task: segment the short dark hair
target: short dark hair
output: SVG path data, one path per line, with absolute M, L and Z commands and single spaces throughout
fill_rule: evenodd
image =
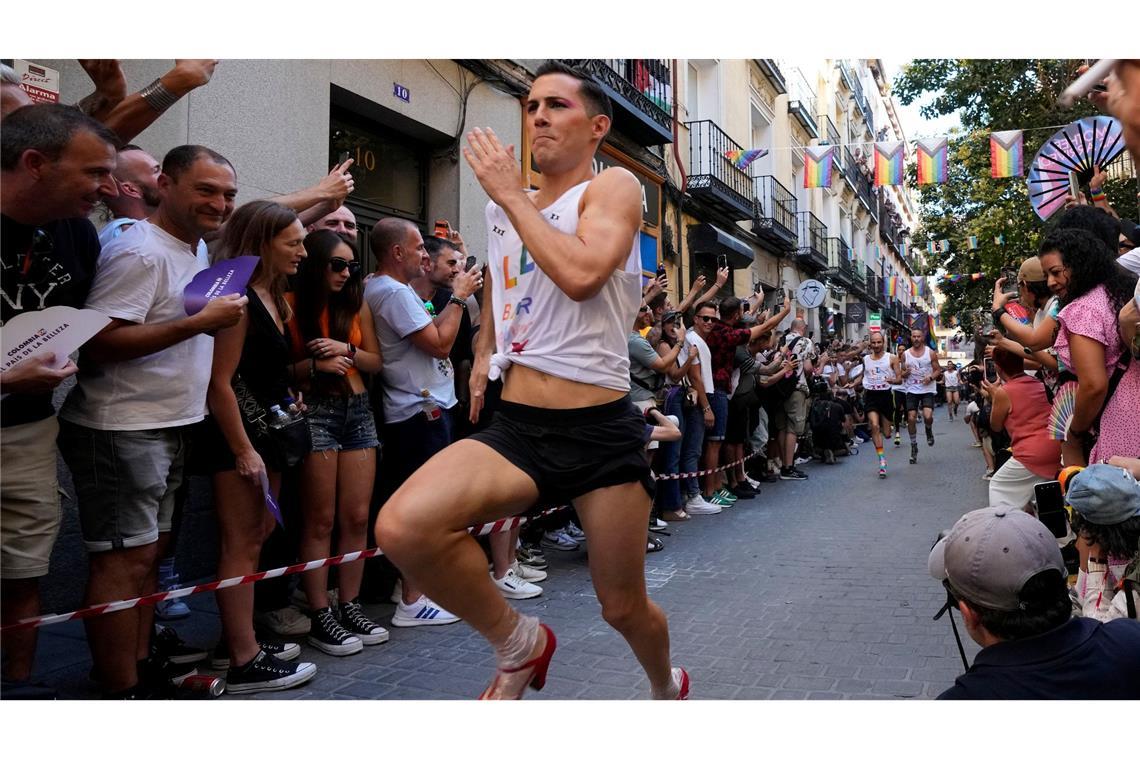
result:
M 535 70 L 535 79 L 550 74 L 562 74 L 578 80 L 581 94 L 586 104 L 587 113 L 592 117 L 601 114 L 607 116 L 612 123 L 613 117 L 613 108 L 609 98 L 601 87 L 587 74 L 577 67 L 566 62 L 552 59 L 546 61 Z
M 34 150 L 44 155 L 52 161 L 57 161 L 78 132 L 86 131 L 112 146 L 117 148 L 121 140 L 112 130 L 73 107 L 56 104 L 36 104 L 18 109 L 5 117 L 0 135 L 0 168 L 11 171 L 17 167 L 20 157 L 28 150 Z
M 433 265 L 441 254 L 448 251 L 458 251 L 457 246 L 450 241 L 434 236 L 423 236 L 425 248 Z
M 1098 206 L 1078 205 L 1067 209 L 1057 216 L 1052 230 L 1065 229 L 1080 229 L 1089 232 L 1105 243 L 1105 244 L 1114 257 L 1117 251 L 1120 231 L 1120 222 Z
M 738 298 L 729 296 L 721 301 L 718 311 L 721 319 L 727 319 L 741 309 L 742 301 Z
M 236 170 L 230 161 L 220 154 L 204 146 L 198 145 L 183 145 L 171 149 L 165 156 L 162 163 L 162 173 L 176 181 L 198 160 L 203 156 L 217 164 L 229 166 L 236 178 Z
M 994 636 L 1004 641 L 1012 641 L 1039 635 L 1055 629 L 1069 620 L 1072 613 L 1072 604 L 1068 591 L 1067 579 L 1056 569 L 1048 569 L 1033 576 L 1026 581 L 1018 595 L 1022 608 L 1014 611 L 995 610 L 980 606 L 962 598 L 962 601 L 978 614 L 981 625 Z
M 663 292 L 659 292 L 647 302 L 647 304 L 651 310 L 655 311 L 661 308 L 665 303 L 667 299 L 667 294 Z
M 703 310 L 707 308 L 715 311 L 718 309 L 717 304 L 711 301 L 707 301 L 700 304 L 696 309 L 695 314 L 699 314 Z
M 376 222 L 369 236 L 370 247 L 379 262 L 385 261 L 392 246 L 403 242 L 409 229 L 414 227 L 413 223 L 405 219 L 397 217 L 386 217 Z

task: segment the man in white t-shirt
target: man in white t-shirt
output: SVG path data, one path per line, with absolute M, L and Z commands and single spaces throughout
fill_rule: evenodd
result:
M 202 146 L 186 145 L 174 149 L 166 155 L 158 182 L 159 205 L 151 217 L 136 222 L 103 248 L 86 306 L 110 317 L 112 323 L 85 346 L 77 385 L 61 408 L 60 450 L 73 474 L 83 536 L 91 563 L 85 604 L 133 598 L 155 591 L 157 565 L 169 542 L 175 492 L 183 480 L 187 427 L 204 419 L 213 348 L 212 331 L 238 323 L 248 299 L 236 294 L 215 299 L 194 316 L 186 316 L 183 290 L 205 266 L 196 253 L 202 234 L 217 229 L 232 212 L 237 189 L 234 168 L 224 157 Z M 149 684 L 139 682 L 139 663 L 147 659 L 153 606 L 144 606 L 90 619 L 86 627 L 97 679 L 108 696 L 149 696 Z
M 393 491 L 430 458 L 451 444 L 453 421 L 450 413 L 457 403 L 450 354 L 467 307 L 467 299 L 482 283 L 481 271 L 459 272 L 452 281 L 453 293 L 435 320 L 408 282 L 423 275 L 423 261 L 427 256 L 423 238 L 413 223 L 395 217 L 379 220 L 371 231 L 370 244 L 378 259 L 377 274 L 366 282 L 364 298 L 372 312 L 384 362 L 380 374 L 384 420 L 384 439 L 390 443 L 384 455 L 384 481 Z M 435 604 L 404 578 L 402 596 L 391 623 L 398 627 L 450 624 L 459 619 Z

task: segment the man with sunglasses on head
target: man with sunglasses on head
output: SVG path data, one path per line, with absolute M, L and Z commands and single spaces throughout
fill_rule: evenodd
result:
M 0 325 L 22 314 L 59 306 L 82 307 L 90 288 L 100 250 L 95 228 L 86 217 L 98 201 L 114 197 L 117 192 L 112 176 L 117 138 L 109 129 L 73 108 L 52 104 L 25 106 L 7 115 L 3 122 L 0 192 L 2 275 L 0 279 Z M 38 579 L 46 574 L 60 519 L 56 445 L 58 426 L 52 402 L 53 390 L 78 368 L 64 356 L 38 355 L 0 373 L 0 426 L 3 430 L 0 452 L 4 471 L 0 497 L 0 569 L 3 625 L 40 614 Z M 30 683 L 36 640 L 36 629 L 5 632 L 2 699 L 52 697 L 52 690 Z

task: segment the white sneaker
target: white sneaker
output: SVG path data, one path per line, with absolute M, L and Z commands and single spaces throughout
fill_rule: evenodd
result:
M 762 484 L 758 481 L 757 481 L 746 475 L 745 480 L 753 489 L 758 491 Z
M 544 533 L 540 544 L 545 547 L 561 551 L 576 551 L 579 547 L 579 542 L 570 537 L 565 530 L 548 531 Z
M 691 515 L 699 515 L 718 514 L 723 510 L 720 506 L 709 503 L 703 499 L 701 495 L 695 494 L 686 501 L 684 508 L 685 512 Z
M 586 542 L 586 534 L 578 526 L 571 522 L 567 524 L 563 530 L 570 538 L 580 544 Z
M 548 576 L 546 571 L 521 564 L 517 560 L 512 563 L 511 568 L 515 575 L 525 581 L 533 583 L 537 583 L 545 580 Z
M 255 611 L 253 617 L 254 624 L 258 627 L 272 632 L 280 636 L 297 636 L 309 634 L 311 627 L 311 619 L 295 607 L 291 606 L 267 612 Z
M 535 598 L 543 593 L 542 588 L 519 577 L 511 567 L 501 579 L 497 579 L 491 576 L 494 583 L 505 598 L 518 600 Z
M 803 457 L 797 457 L 794 461 L 794 466 L 797 466 L 803 464 L 809 463 L 813 461 L 811 458 Z
M 398 627 L 407 627 L 445 625 L 458 622 L 459 618 L 435 604 L 426 595 L 421 595 L 417 601 L 407 606 L 401 601 L 398 605 L 392 619 L 392 625 Z

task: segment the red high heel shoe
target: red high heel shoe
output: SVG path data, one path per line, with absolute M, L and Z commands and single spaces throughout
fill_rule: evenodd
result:
M 528 685 L 537 691 L 544 687 L 549 666 L 557 644 L 556 638 L 550 628 L 544 624 L 540 623 L 540 627 L 545 633 L 547 639 L 543 651 L 536 657 L 516 667 L 499 670 L 493 682 L 480 696 L 480 700 L 488 699 L 488 695 L 494 691 L 499 679 L 499 674 L 514 673 L 533 668 L 533 673 Z M 521 699 L 524 692 L 520 691 L 513 699 Z M 687 694 L 687 675 L 683 691 Z
M 676 699 L 679 700 L 688 700 L 688 698 L 690 687 L 690 679 L 688 673 L 682 668 L 678 668 L 681 672 L 681 680 L 679 693 Z

